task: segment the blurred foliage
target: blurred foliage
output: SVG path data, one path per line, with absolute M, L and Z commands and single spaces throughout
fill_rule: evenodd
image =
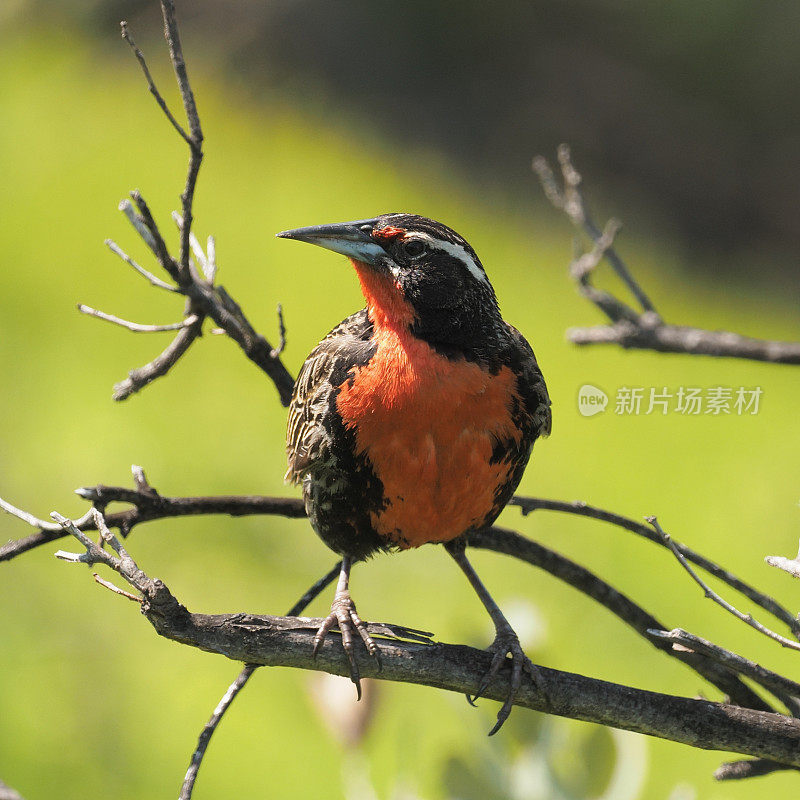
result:
M 656 512 L 667 531 L 797 606 L 797 586 L 762 565 L 764 554 L 792 552 L 798 528 L 797 374 L 792 368 L 570 347 L 563 329 L 599 318 L 569 285 L 570 230 L 539 204 L 462 179 L 451 161 L 419 141 L 382 140 L 362 121 L 299 110 L 280 93 L 253 96 L 224 82 L 201 28 L 184 38 L 207 141 L 196 207 L 197 235 L 216 234 L 221 281 L 264 332 L 275 332 L 275 303 L 282 301 L 290 338 L 286 358 L 295 372 L 317 339 L 362 302 L 346 262 L 320 250 L 273 240 L 274 230 L 403 209 L 442 219 L 470 238 L 491 275 L 507 319 L 520 326 L 536 347 L 555 403 L 554 435 L 538 446 L 521 488 L 522 493 L 588 501 L 637 517 Z M 197 343 L 172 374 L 121 405 L 110 401 L 112 383 L 153 356 L 166 339 L 131 334 L 77 314 L 76 301 L 146 323 L 172 321 L 180 303 L 144 283 L 101 245 L 109 235 L 145 264 L 148 254 L 115 206 L 131 188 L 140 187 L 165 230 L 184 180 L 186 148 L 161 116 L 124 44 L 97 46 L 61 17 L 21 27 L 7 13 L 0 37 L 0 175 L 0 368 L 5 379 L 0 404 L 0 495 L 35 513 L 83 513 L 73 488 L 97 482 L 128 483 L 130 463 L 142 464 L 164 494 L 282 493 L 284 412 L 266 379 L 225 338 L 209 336 Z M 0 776 L 28 799 L 175 796 L 198 731 L 239 666 L 157 638 L 132 604 L 97 587 L 86 570 L 54 561 L 55 544 L 0 566 Z M 487 741 L 496 704 L 470 709 L 461 697 L 419 687 L 381 684 L 375 717 L 359 746 L 378 796 L 459 797 L 458 775 L 523 777 L 515 798 L 596 797 L 615 785 L 638 786 L 640 798 L 692 797 L 733 800 L 753 796 L 750 785 L 714 785 L 709 775 L 724 756 L 515 711 L 506 731 Z M 303 520 L 179 519 L 139 528 L 129 546 L 144 570 L 163 579 L 189 609 L 282 613 L 334 560 Z M 279 669 L 258 672 L 219 729 L 202 769 L 195 797 L 343 797 L 343 746 L 320 722 L 307 675 Z M 595 604 L 527 566 L 484 552 L 473 561 L 502 606 L 526 597 L 541 622 L 530 656 L 544 664 L 656 690 L 718 697 L 692 673 L 648 645 Z M 797 661 L 708 604 L 666 552 L 596 522 L 540 512 L 526 519 L 509 509 L 502 521 L 585 563 L 672 626 L 682 625 L 781 670 Z M 705 280 L 697 259 L 640 233 L 634 215 L 619 246 L 667 318 L 784 339 L 800 336 L 792 298 L 765 285 Z M 491 628 L 469 587 L 440 548 L 425 548 L 358 567 L 352 583 L 362 615 L 434 630 L 440 639 L 486 646 Z M 615 392 L 618 386 L 762 386 L 762 412 L 744 417 L 579 416 L 575 396 L 584 382 Z M 177 103 L 163 46 L 157 36 L 137 36 L 167 97 Z M 774 800 L 797 795 L 795 775 L 765 778 Z M 1 518 L 0 539 L 26 534 L 21 522 Z M 322 613 L 327 596 L 309 610 Z
M 332 5 L 326 0 L 193 0 L 183 11 L 184 31 L 202 39 L 218 70 L 263 102 L 276 93 L 319 116 L 351 119 L 362 133 L 378 127 L 403 159 L 409 140 L 443 151 L 470 178 L 524 197 L 530 195 L 526 175 L 531 153 L 551 151 L 564 140 L 614 201 L 614 213 L 627 220 L 635 212 L 642 230 L 645 206 L 654 230 L 693 250 L 697 266 L 724 276 L 734 270 L 748 275 L 757 261 L 800 300 L 796 254 L 800 245 L 799 190 L 800 146 L 797 122 L 800 88 L 795 78 L 800 70 L 800 6 L 795 2 L 760 3 L 756 0 L 677 0 L 667 3 L 656 0 L 516 0 L 490 6 L 480 0 L 407 0 L 400 5 L 389 0 L 346 0 Z M 15 0 L 31 19 L 46 14 L 76 22 L 105 41 L 123 16 L 156 32 L 160 20 L 150 0 Z

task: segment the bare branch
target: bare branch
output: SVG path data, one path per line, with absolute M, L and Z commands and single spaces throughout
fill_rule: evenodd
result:
M 233 701 L 258 667 L 254 664 L 245 664 L 238 676 L 228 688 L 198 737 L 198 744 L 192 756 L 179 796 L 179 800 L 190 800 L 196 780 L 198 772 L 212 736 Z M 339 573 L 341 562 L 337 562 L 333 569 L 312 585 L 289 611 L 286 616 L 297 616 L 329 585 L 335 580 Z
M 133 190 L 130 195 L 139 212 L 135 218 L 141 223 L 133 225 L 151 249 L 162 267 L 174 281 L 179 282 L 180 273 L 177 266 L 169 253 L 168 249 L 146 201 L 138 190 Z M 149 235 L 145 236 L 141 234 L 141 225 L 145 228 Z M 130 220 L 130 215 L 120 204 L 120 208 L 125 212 Z
M 163 376 L 172 368 L 200 334 L 204 317 L 196 316 L 194 322 L 187 327 L 183 327 L 163 352 L 150 362 L 142 367 L 131 371 L 128 378 L 116 384 L 114 388 L 113 400 L 124 400 L 157 378 Z
M 767 556 L 765 559 L 766 563 L 772 566 L 787 572 L 797 578 L 800 578 L 800 551 L 798 555 L 792 559 L 779 556 Z
M 143 54 L 136 44 L 130 32 L 126 21 L 121 21 L 120 24 L 122 38 L 127 41 L 134 53 L 139 63 L 147 81 L 149 89 L 162 111 L 178 133 L 188 144 L 192 144 L 190 137 L 173 115 L 169 109 L 164 99 L 158 90 L 154 82 Z
M 655 736 L 706 749 L 722 750 L 768 759 L 792 766 L 800 766 L 800 721 L 772 713 L 706 701 L 666 695 L 606 682 L 539 666 L 536 684 L 527 677 L 515 698 L 515 705 Z M 172 595 L 165 585 L 142 572 L 128 555 L 128 564 L 121 556 L 115 569 L 143 595 L 142 612 L 161 636 L 251 665 L 289 666 L 348 676 L 350 668 L 343 650 L 332 637 L 326 639 L 315 659 L 312 654 L 313 636 L 322 620 L 240 614 L 205 615 L 189 613 Z M 431 686 L 463 694 L 473 691 L 489 668 L 490 653 L 463 646 L 401 641 L 389 625 L 369 625 L 371 634 L 391 637 L 381 644 L 382 666 L 380 670 L 364 650 L 357 653 L 358 666 L 363 675 L 379 679 Z M 503 667 L 484 693 L 487 698 L 502 701 L 508 696 L 510 668 Z M 90 559 L 99 560 L 100 548 L 84 536 Z
M 186 139 L 190 149 L 190 156 L 184 192 L 181 197 L 184 223 L 182 227 L 179 263 L 184 281 L 188 282 L 189 272 L 190 235 L 193 221 L 193 199 L 199 170 L 203 159 L 202 144 L 204 138 L 193 92 L 189 80 L 181 43 L 173 0 L 161 0 L 162 15 L 164 22 L 164 33 L 189 125 L 190 134 Z
M 589 213 L 581 190 L 582 178 L 572 163 L 569 145 L 563 144 L 558 147 L 557 155 L 561 169 L 564 185 L 563 192 L 559 191 L 551 170 L 542 156 L 537 156 L 533 161 L 533 168 L 539 177 L 546 195 L 556 207 L 564 211 L 577 229 L 584 231 L 597 246 L 602 238 L 601 230 L 593 221 Z M 614 270 L 627 286 L 639 303 L 643 311 L 655 311 L 653 304 L 611 245 L 604 249 L 604 254 Z
M 780 702 L 784 704 L 793 716 L 800 716 L 800 684 L 792 680 L 761 666 L 754 662 L 684 630 L 678 628 L 668 632 L 661 630 L 649 630 L 648 634 L 658 639 L 670 642 L 675 646 L 687 648 L 694 652 L 703 653 L 740 674 L 747 676 L 772 693 Z
M 213 236 L 209 235 L 207 239 L 206 255 L 207 259 L 207 270 L 205 276 L 208 282 L 213 285 L 216 277 L 217 268 L 216 257 L 216 242 Z
M 147 279 L 152 285 L 170 292 L 175 292 L 176 288 L 163 281 L 142 267 L 129 256 L 111 239 L 107 239 L 105 243 L 109 248 L 113 252 L 137 271 L 141 275 Z
M 100 585 L 115 593 L 125 597 L 130 600 L 141 604 L 143 599 L 126 591 L 116 586 L 112 583 L 100 577 L 98 573 L 93 573 L 94 580 Z M 73 559 L 64 559 L 68 561 Z
M 778 642 L 785 647 L 796 650 L 800 650 L 800 643 L 787 639 L 768 628 L 753 618 L 751 614 L 745 614 L 737 609 L 709 587 L 694 571 L 678 548 L 674 546 L 669 535 L 660 526 L 656 518 L 652 516 L 646 518 L 667 544 L 681 565 L 698 585 L 702 588 L 705 596 L 745 623 L 761 633 Z
M 613 236 L 609 236 L 609 228 L 602 232 L 590 216 L 581 189 L 582 179 L 572 162 L 568 145 L 561 145 L 557 151 L 563 185 L 559 185 L 546 159 L 538 155 L 533 161 L 533 169 L 539 177 L 544 193 L 553 206 L 565 213 L 575 227 L 589 238 L 594 248 L 571 263 L 570 271 L 577 284 L 579 292 L 608 316 L 612 324 L 581 328 L 572 328 L 567 331 L 568 340 L 578 345 L 599 344 L 615 344 L 628 349 L 645 349 L 659 352 L 739 358 L 774 363 L 800 364 L 800 343 L 756 339 L 725 331 L 712 331 L 691 327 L 666 324 L 656 312 L 652 303 L 613 246 Z M 640 313 L 607 292 L 598 289 L 591 284 L 592 272 L 600 258 L 605 258 L 635 297 L 641 308 Z
M 212 736 L 222 719 L 225 713 L 258 667 L 254 664 L 246 664 L 237 677 L 229 687 L 215 708 L 210 718 L 199 735 L 197 745 L 192 755 L 189 767 L 186 772 L 179 796 L 179 800 L 190 800 L 199 770 Z
M 748 778 L 764 776 L 778 771 L 790 769 L 798 769 L 798 767 L 781 764 L 765 759 L 757 758 L 747 760 L 724 763 L 714 772 L 714 778 L 719 781 L 732 780 L 739 780 Z
M 279 357 L 285 349 L 286 343 L 286 331 L 283 314 L 282 304 L 277 304 L 277 311 L 279 330 L 279 343 L 277 347 L 273 348 L 270 355 L 273 359 Z
M 719 565 L 685 545 L 671 539 L 669 546 L 660 535 L 651 528 L 639 522 L 615 513 L 595 507 L 580 501 L 568 502 L 553 500 L 515 496 L 509 501 L 509 505 L 519 506 L 524 516 L 536 510 L 549 510 L 572 514 L 606 522 L 629 531 L 663 547 L 675 547 L 687 559 L 740 593 L 775 617 L 787 626 L 795 636 L 800 636 L 800 622 L 790 611 L 781 605 L 773 598 L 759 591 Z
M 190 326 L 195 323 L 199 318 L 195 315 L 190 315 L 180 322 L 160 325 L 143 324 L 125 320 L 90 307 L 80 303 L 77 307 L 81 313 L 101 319 L 125 328 L 133 332 L 142 333 L 149 333 L 175 331 Z
M 614 324 L 580 328 L 570 328 L 567 332 L 568 339 L 577 345 L 600 344 L 616 344 L 627 349 L 641 349 L 667 353 L 737 358 L 777 364 L 800 364 L 800 343 L 756 339 L 725 331 L 711 331 L 691 327 L 663 324 L 651 325 L 642 319 L 638 325 L 622 319 Z

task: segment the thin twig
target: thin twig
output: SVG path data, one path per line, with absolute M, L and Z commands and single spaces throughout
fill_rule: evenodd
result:
M 125 597 L 130 600 L 141 604 L 143 599 L 118 587 L 112 583 L 100 577 L 98 573 L 93 573 L 93 577 L 98 584 L 117 594 Z
M 131 202 L 129 199 L 123 199 L 118 205 L 118 210 L 124 214 L 134 228 L 150 249 L 154 252 L 156 251 L 156 241 L 152 234 L 144 223 L 143 218 L 135 211 Z
M 237 677 L 228 688 L 212 713 L 210 718 L 199 735 L 197 745 L 192 755 L 179 795 L 179 800 L 190 800 L 192 795 L 198 772 L 212 736 L 222 719 L 225 713 L 258 667 L 254 664 L 246 664 Z
M 172 341 L 161 354 L 143 367 L 130 371 L 128 378 L 116 384 L 114 388 L 113 399 L 119 401 L 127 398 L 157 378 L 165 375 L 186 351 L 200 334 L 204 317 L 196 316 L 195 321 L 187 327 L 183 327 Z
M 582 177 L 572 163 L 569 145 L 561 144 L 556 152 L 561 168 L 564 185 L 563 192 L 558 191 L 552 172 L 543 157 L 539 156 L 533 160 L 533 168 L 539 177 L 548 199 L 565 212 L 576 227 L 583 230 L 596 245 L 602 239 L 602 232 L 591 218 L 581 189 Z M 613 247 L 609 246 L 605 250 L 604 254 L 614 270 L 627 286 L 639 303 L 643 311 L 655 312 L 655 308 L 649 298 L 630 272 Z M 560 198 L 560 203 L 556 202 L 553 198 Z
M 167 324 L 145 324 L 129 321 L 98 310 L 80 303 L 77 307 L 81 313 L 101 319 L 125 328 L 133 332 L 144 333 L 164 332 L 180 330 L 182 328 L 188 327 L 195 323 L 198 319 L 197 315 L 190 315 L 180 322 Z
M 767 564 L 782 570 L 792 575 L 797 578 L 800 578 L 800 550 L 794 558 L 788 558 L 780 556 L 767 556 L 765 560 Z
M 647 520 L 660 535 L 673 553 L 680 564 L 703 590 L 705 596 L 748 625 L 766 636 L 778 642 L 785 647 L 800 651 L 800 643 L 790 640 L 771 630 L 753 618 L 751 614 L 745 614 L 737 609 L 709 587 L 694 571 L 678 548 L 673 545 L 671 538 L 661 527 L 655 517 L 649 516 Z
M 148 232 L 149 236 L 144 238 L 146 243 L 150 246 L 159 263 L 172 279 L 178 282 L 180 274 L 177 266 L 170 255 L 166 244 L 147 203 L 144 198 L 138 190 L 134 190 L 129 194 L 138 210 L 138 219 Z M 138 232 L 141 226 L 134 224 Z
M 283 314 L 282 304 L 278 303 L 277 307 L 277 311 L 279 330 L 279 342 L 277 346 L 271 350 L 271 357 L 274 359 L 278 358 L 284 350 L 286 345 L 286 329 Z
M 105 242 L 109 249 L 145 278 L 153 285 L 164 290 L 172 292 L 177 291 L 175 287 L 163 281 L 141 266 L 129 256 L 111 239 L 107 239 Z
M 147 81 L 149 89 L 162 111 L 178 133 L 187 143 L 191 145 L 191 140 L 189 136 L 171 112 L 162 96 L 158 90 L 154 82 L 143 54 L 135 42 L 130 32 L 126 21 L 121 21 L 120 24 L 122 38 L 127 41 L 134 53 L 138 61 Z
M 188 122 L 190 134 L 186 139 L 190 149 L 190 156 L 184 192 L 181 196 L 184 222 L 182 226 L 179 263 L 184 281 L 188 283 L 189 273 L 190 236 L 193 220 L 193 199 L 199 170 L 203 159 L 202 144 L 204 138 L 193 92 L 189 80 L 183 53 L 173 0 L 161 0 L 161 4 L 165 36 Z
M 524 516 L 537 510 L 548 510 L 572 514 L 606 522 L 629 531 L 663 547 L 669 547 L 662 537 L 651 528 L 635 520 L 588 504 L 580 501 L 568 502 L 538 498 L 514 496 L 508 504 L 519 506 Z M 773 598 L 759 591 L 713 561 L 698 553 L 687 546 L 672 539 L 670 543 L 682 553 L 685 558 L 737 591 L 787 625 L 794 635 L 800 636 L 800 623 L 794 615 Z
M 207 245 L 206 249 L 207 259 L 207 269 L 205 276 L 208 282 L 213 285 L 216 277 L 217 268 L 216 257 L 216 242 L 214 236 L 209 235 L 207 239 Z

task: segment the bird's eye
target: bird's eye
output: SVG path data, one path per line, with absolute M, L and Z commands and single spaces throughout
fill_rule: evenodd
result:
M 410 239 L 402 244 L 402 249 L 404 254 L 411 258 L 415 258 L 421 256 L 426 250 L 424 243 L 417 239 Z

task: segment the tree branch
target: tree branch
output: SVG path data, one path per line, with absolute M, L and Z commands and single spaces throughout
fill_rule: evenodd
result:
M 666 541 L 653 529 L 641 523 L 613 512 L 598 508 L 581 501 L 568 502 L 553 500 L 515 496 L 509 501 L 509 505 L 519 506 L 524 516 L 536 510 L 549 510 L 572 514 L 606 522 L 629 531 L 663 547 L 669 547 Z M 788 626 L 795 636 L 800 637 L 800 623 L 794 615 L 773 598 L 759 591 L 719 565 L 685 545 L 674 540 L 670 542 L 688 561 L 693 563 L 743 595 Z
M 197 777 L 198 772 L 212 736 L 232 703 L 252 676 L 258 666 L 254 664 L 245 664 L 238 676 L 228 688 L 213 712 L 210 718 L 199 735 L 197 747 L 193 753 L 179 796 L 179 800 L 190 800 Z M 286 616 L 298 616 L 338 576 L 341 565 L 339 560 L 329 572 L 311 586 L 289 611 Z
M 647 632 L 650 636 L 672 644 L 677 650 L 686 649 L 709 656 L 719 663 L 740 674 L 748 677 L 773 694 L 780 702 L 784 704 L 793 716 L 800 717 L 800 684 L 788 678 L 763 667 L 749 659 L 743 657 L 700 637 L 679 628 L 668 631 L 654 629 Z
M 536 681 L 543 691 L 527 677 L 515 698 L 515 705 L 659 737 L 705 749 L 726 750 L 800 767 L 800 720 L 725 704 L 661 694 L 540 667 Z M 103 538 L 118 555 L 108 554 L 65 519 L 57 518 L 84 546 L 86 553 L 70 560 L 107 563 L 143 595 L 143 613 L 161 636 L 248 664 L 295 667 L 348 676 L 350 668 L 342 648 L 330 636 L 323 644 L 315 660 L 312 654 L 313 635 L 321 620 L 241 614 L 204 615 L 191 613 L 175 599 L 163 582 L 150 578 L 138 567 L 115 537 L 102 529 Z M 379 679 L 430 686 L 460 693 L 472 692 L 490 666 L 491 653 L 463 646 L 389 638 L 382 643 L 382 670 L 360 648 L 357 657 L 363 675 Z M 506 665 L 486 689 L 486 697 L 501 701 L 508 695 L 510 670 Z M 373 636 L 396 637 L 404 630 L 384 625 L 370 625 Z
M 800 651 L 800 643 L 790 640 L 771 630 L 753 618 L 751 614 L 746 614 L 740 611 L 711 589 L 694 571 L 678 548 L 673 545 L 671 538 L 661 527 L 655 517 L 651 516 L 647 518 L 671 550 L 680 564 L 697 584 L 702 588 L 705 597 L 709 598 L 731 614 L 759 632 L 779 643 L 784 647 Z
M 757 339 L 725 331 L 711 331 L 693 327 L 666 324 L 612 245 L 620 224 L 612 219 L 602 232 L 591 218 L 581 189 L 582 178 L 572 163 L 569 146 L 562 144 L 557 151 L 562 181 L 560 186 L 546 159 L 540 155 L 535 158 L 532 165 L 538 176 L 545 194 L 554 207 L 564 212 L 576 229 L 592 241 L 592 249 L 572 261 L 570 271 L 580 294 L 599 308 L 609 319 L 611 324 L 567 330 L 567 339 L 578 345 L 601 344 L 616 344 L 628 349 L 643 349 L 661 352 L 738 358 L 775 363 L 800 364 L 800 343 Z M 605 258 L 633 295 L 642 310 L 637 310 L 607 292 L 597 289 L 591 282 L 592 273 Z
M 719 781 L 734 780 L 740 780 L 748 778 L 764 776 L 778 771 L 790 769 L 800 769 L 796 766 L 789 766 L 764 759 L 757 758 L 747 760 L 723 763 L 714 773 L 714 778 Z
M 579 564 L 548 548 L 513 531 L 497 527 L 471 534 L 468 538 L 468 546 L 490 550 L 514 557 L 536 566 L 580 591 L 606 608 L 629 626 L 647 641 L 668 655 L 683 662 L 739 705 L 767 711 L 773 710 L 759 695 L 754 692 L 731 670 L 718 664 L 704 654 L 673 649 L 670 644 L 654 639 L 648 634 L 651 629 L 666 629 L 651 614 L 599 577 Z
M 128 378 L 115 386 L 113 399 L 122 400 L 139 391 L 155 379 L 168 373 L 201 333 L 204 320 L 209 317 L 240 346 L 248 358 L 266 373 L 277 389 L 281 403 L 288 407 L 295 381 L 280 359 L 285 341 L 285 329 L 280 315 L 280 344 L 275 348 L 252 327 L 239 306 L 222 287 L 214 285 L 217 270 L 215 240 L 209 236 L 207 254 L 203 252 L 192 230 L 194 197 L 203 154 L 203 132 L 183 53 L 173 0 L 161 0 L 165 36 L 188 123 L 188 133 L 171 112 L 153 79 L 143 53 L 136 44 L 126 22 L 121 23 L 122 36 L 128 42 L 142 70 L 150 90 L 168 121 L 189 146 L 189 163 L 183 192 L 181 196 L 182 214 L 176 216 L 180 233 L 180 252 L 177 260 L 172 257 L 145 200 L 138 191 L 130 193 L 136 208 L 126 199 L 119 207 L 151 250 L 161 267 L 175 284 L 171 285 L 138 264 L 110 240 L 106 243 L 114 252 L 154 286 L 184 295 L 187 299 L 183 322 L 170 326 L 153 326 L 122 320 L 118 317 L 83 306 L 84 312 L 135 331 L 151 332 L 176 329 L 178 333 L 168 347 L 151 362 L 131 372 Z M 191 259 L 193 253 L 204 273 L 199 275 Z

